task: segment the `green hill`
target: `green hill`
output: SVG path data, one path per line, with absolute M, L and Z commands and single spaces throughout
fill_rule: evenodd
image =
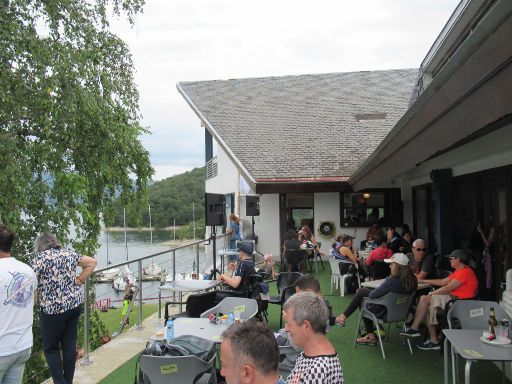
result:
M 151 214 L 152 226 L 159 228 L 172 226 L 174 220 L 180 226 L 190 223 L 193 219 L 193 203 L 194 203 L 196 226 L 200 225 L 204 226 L 204 205 L 205 183 L 205 168 L 201 167 L 154 183 L 148 189 L 148 197 L 151 208 Z M 131 227 L 144 226 L 149 226 L 149 214 L 148 209 L 144 210 L 139 224 L 134 217 L 127 218 L 127 226 Z M 123 226 L 123 208 L 119 200 L 115 202 L 115 216 L 112 223 L 108 223 L 109 226 Z

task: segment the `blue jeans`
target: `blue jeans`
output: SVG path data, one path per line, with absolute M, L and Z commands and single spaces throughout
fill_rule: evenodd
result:
M 41 329 L 43 338 L 44 352 L 54 384 L 71 384 L 73 381 L 76 359 L 76 350 L 77 332 L 79 317 L 81 313 L 82 305 L 62 313 L 50 315 L 41 312 Z
M 0 384 L 21 384 L 22 382 L 25 364 L 30 357 L 31 353 L 31 348 L 29 348 L 11 355 L 4 356 L 0 356 Z

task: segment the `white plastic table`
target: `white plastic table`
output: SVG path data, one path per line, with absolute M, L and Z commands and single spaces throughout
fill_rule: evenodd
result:
M 192 335 L 212 341 L 218 343 L 222 341 L 221 335 L 228 327 L 228 323 L 217 324 L 213 323 L 207 318 L 178 318 L 174 320 L 174 337 L 185 335 Z

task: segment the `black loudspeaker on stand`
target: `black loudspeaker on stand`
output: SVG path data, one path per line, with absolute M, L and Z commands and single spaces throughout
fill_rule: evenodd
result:
M 205 193 L 205 226 L 211 226 L 211 235 L 210 240 L 212 240 L 213 262 L 213 279 L 216 279 L 216 272 L 217 274 L 216 265 L 216 226 L 223 226 L 225 222 L 225 196 L 222 194 L 217 194 Z
M 245 211 L 246 209 L 245 216 L 259 216 L 260 214 L 260 205 L 259 196 L 257 195 L 246 195 L 245 198 L 246 204 Z
M 225 200 L 225 196 L 221 194 L 217 194 L 205 193 L 205 226 L 223 226 L 225 222 L 225 215 L 224 210 Z

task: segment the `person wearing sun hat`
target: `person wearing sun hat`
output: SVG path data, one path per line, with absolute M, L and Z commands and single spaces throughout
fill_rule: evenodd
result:
M 436 330 L 437 321 L 435 311 L 436 306 L 444 309 L 449 301 L 455 299 L 468 299 L 476 296 L 478 289 L 478 280 L 473 270 L 469 265 L 469 257 L 467 253 L 461 249 L 456 249 L 448 256 L 450 260 L 450 264 L 454 272 L 445 279 L 418 279 L 419 282 L 434 286 L 438 286 L 439 288 L 420 298 L 412 325 L 405 331 L 401 333 L 403 336 L 412 337 L 420 337 L 419 328 L 422 321 L 426 318 L 430 339 L 418 346 L 419 349 L 426 350 L 438 350 L 441 348 Z
M 367 288 L 362 288 L 358 289 L 352 301 L 345 310 L 336 319 L 336 324 L 343 327 L 347 319 L 356 309 L 360 307 L 365 297 L 373 299 L 378 299 L 390 292 L 401 294 L 409 294 L 417 290 L 417 280 L 409 266 L 409 259 L 404 253 L 396 253 L 390 258 L 383 261 L 390 264 L 391 273 L 378 288 L 371 290 Z M 357 344 L 376 345 L 376 336 L 372 320 L 363 318 L 367 334 L 363 337 L 356 339 Z M 369 309 L 380 319 L 387 313 L 385 307 L 377 305 L 369 305 Z

